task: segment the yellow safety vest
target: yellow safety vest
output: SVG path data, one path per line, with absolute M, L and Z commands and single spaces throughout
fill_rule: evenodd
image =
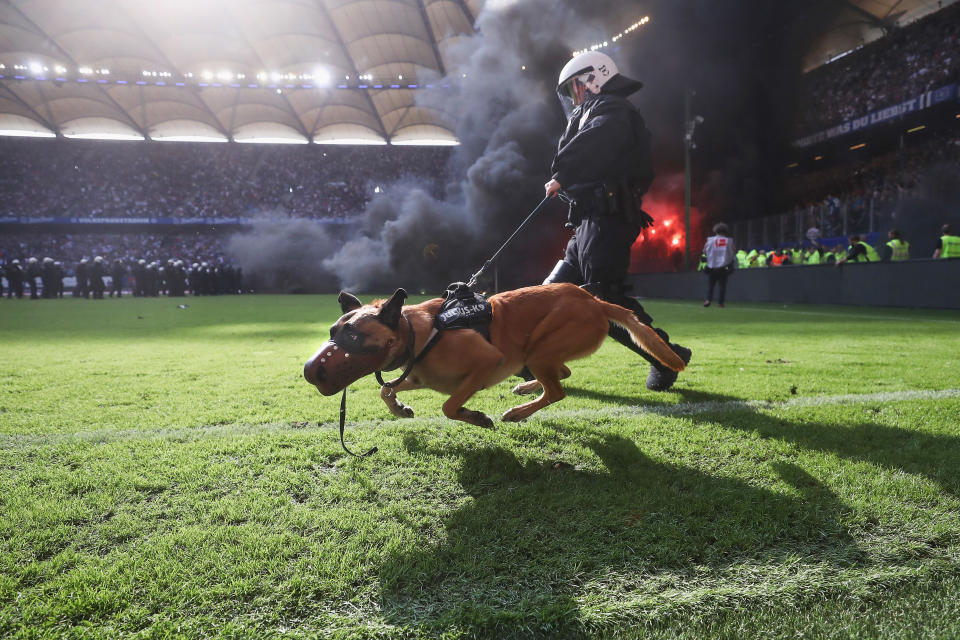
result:
M 885 244 L 892 250 L 891 259 L 893 261 L 904 261 L 909 259 L 909 243 L 897 238 L 894 238 Z
M 874 262 L 879 261 L 879 256 L 874 248 L 868 244 L 862 241 L 855 243 L 864 246 L 866 253 L 861 259 L 858 255 L 857 262 Z M 848 249 L 848 254 L 853 248 L 852 244 Z
M 960 257 L 960 236 L 945 235 L 940 238 L 941 242 L 941 258 L 955 258 Z

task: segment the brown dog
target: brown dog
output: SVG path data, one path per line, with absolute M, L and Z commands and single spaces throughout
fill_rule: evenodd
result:
M 681 371 L 686 365 L 651 328 L 639 322 L 630 310 L 598 299 L 573 284 L 548 284 L 505 292 L 489 298 L 493 311 L 489 342 L 479 333 L 470 329 L 446 330 L 431 351 L 412 370 L 408 378 L 394 388 L 382 386 L 381 396 L 393 415 L 412 418 L 414 412 L 396 399 L 396 392 L 424 387 L 451 395 L 442 407 L 446 417 L 489 428 L 493 423 L 485 414 L 465 408 L 464 403 L 480 389 L 495 385 L 527 366 L 537 380 L 517 385 L 514 393 L 528 393 L 542 387 L 543 393 L 534 400 L 512 408 L 502 416 L 505 421 L 519 421 L 566 396 L 560 381 L 571 374 L 565 362 L 588 356 L 600 348 L 611 322 L 627 329 L 635 343 L 672 370 Z M 331 338 L 305 364 L 303 377 L 325 395 L 335 394 L 357 379 L 372 372 L 405 367 L 411 353 L 419 353 L 424 348 L 443 300 L 438 298 L 416 305 L 402 306 L 407 293 L 399 288 L 389 300 L 364 305 L 355 297 L 343 291 L 338 298 L 344 315 L 331 327 Z M 409 349 L 412 332 L 415 344 Z

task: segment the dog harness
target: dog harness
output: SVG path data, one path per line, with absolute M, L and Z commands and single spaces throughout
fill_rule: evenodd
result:
M 379 370 L 375 372 L 376 380 L 383 386 L 392 388 L 400 384 L 436 344 L 441 337 L 443 331 L 459 329 L 471 329 L 480 333 L 489 342 L 490 338 L 489 327 L 492 320 L 492 305 L 480 294 L 474 293 L 466 283 L 458 282 L 447 286 L 446 298 L 435 317 L 432 330 L 423 349 L 414 356 L 414 347 L 416 339 L 414 328 L 408 317 L 404 316 L 408 324 L 410 335 L 408 346 L 407 365 L 400 377 L 388 382 L 384 381 Z M 392 362 L 388 369 L 397 368 Z

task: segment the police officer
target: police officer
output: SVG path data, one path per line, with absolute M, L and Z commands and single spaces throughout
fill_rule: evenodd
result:
M 150 297 L 159 297 L 160 293 L 160 282 L 157 270 L 157 261 L 152 261 L 146 265 L 145 274 L 145 285 L 146 295 Z
M 568 120 L 551 167 L 552 179 L 544 185 L 547 197 L 563 196 L 570 204 L 567 227 L 575 229 L 564 255 L 543 283 L 572 282 L 601 298 L 632 310 L 641 322 L 652 326 L 653 319 L 633 297 L 627 295 L 626 277 L 630 260 L 630 249 L 642 229 L 652 224 L 652 218 L 641 209 L 641 199 L 653 181 L 650 134 L 638 110 L 626 99 L 644 85 L 620 74 L 614 61 L 602 52 L 590 51 L 573 57 L 563 68 L 559 76 L 557 92 Z M 626 330 L 611 324 L 610 336 L 652 363 L 645 386 L 650 390 L 665 391 L 675 382 L 677 375 L 634 345 Z M 687 363 L 692 351 L 672 343 L 671 348 Z M 669 336 L 661 329 L 654 330 L 669 344 Z
M 23 287 L 24 273 L 21 265 L 19 259 L 13 259 L 4 267 L 4 274 L 7 280 L 8 286 L 7 296 L 10 300 L 14 297 L 20 299 L 23 297 Z
M 37 281 L 42 275 L 40 264 L 36 257 L 30 257 L 27 262 L 26 273 L 27 282 L 30 292 L 30 299 L 35 300 L 40 298 L 39 289 Z
M 117 259 L 113 261 L 110 269 L 111 281 L 110 297 L 122 297 L 122 290 L 127 273 L 127 267 L 122 259 Z
M 136 263 L 133 267 L 134 287 L 133 295 L 136 297 L 144 297 L 147 295 L 146 282 L 147 278 L 146 269 L 146 260 L 141 258 Z
M 83 257 L 78 264 L 75 271 L 76 279 L 76 284 L 73 293 L 74 297 L 89 297 L 89 276 L 90 266 L 87 258 Z
M 933 254 L 933 258 L 956 258 L 960 257 L 960 236 L 954 235 L 950 224 L 944 224 L 941 229 L 942 236 L 938 241 L 937 246 Z
M 49 257 L 44 257 L 42 262 L 41 277 L 43 288 L 42 297 L 46 299 L 51 299 L 57 297 L 57 291 L 58 289 L 56 267 L 53 259 Z
M 91 267 L 89 272 L 90 290 L 94 299 L 104 299 L 105 286 L 103 278 L 106 274 L 107 270 L 102 256 L 96 256 Z

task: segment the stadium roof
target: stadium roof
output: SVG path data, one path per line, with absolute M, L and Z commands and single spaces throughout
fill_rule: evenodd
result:
M 838 0 L 839 10 L 833 21 L 811 47 L 804 61 L 804 70 L 812 69 L 883 36 L 885 32 L 891 28 L 906 25 L 957 1 L 955 0 Z
M 429 144 L 456 144 L 450 113 L 414 104 L 414 91 L 440 81 L 446 72 L 447 51 L 461 38 L 471 35 L 482 0 L 99 0 L 0 0 L 0 133 L 97 137 L 291 142 Z

